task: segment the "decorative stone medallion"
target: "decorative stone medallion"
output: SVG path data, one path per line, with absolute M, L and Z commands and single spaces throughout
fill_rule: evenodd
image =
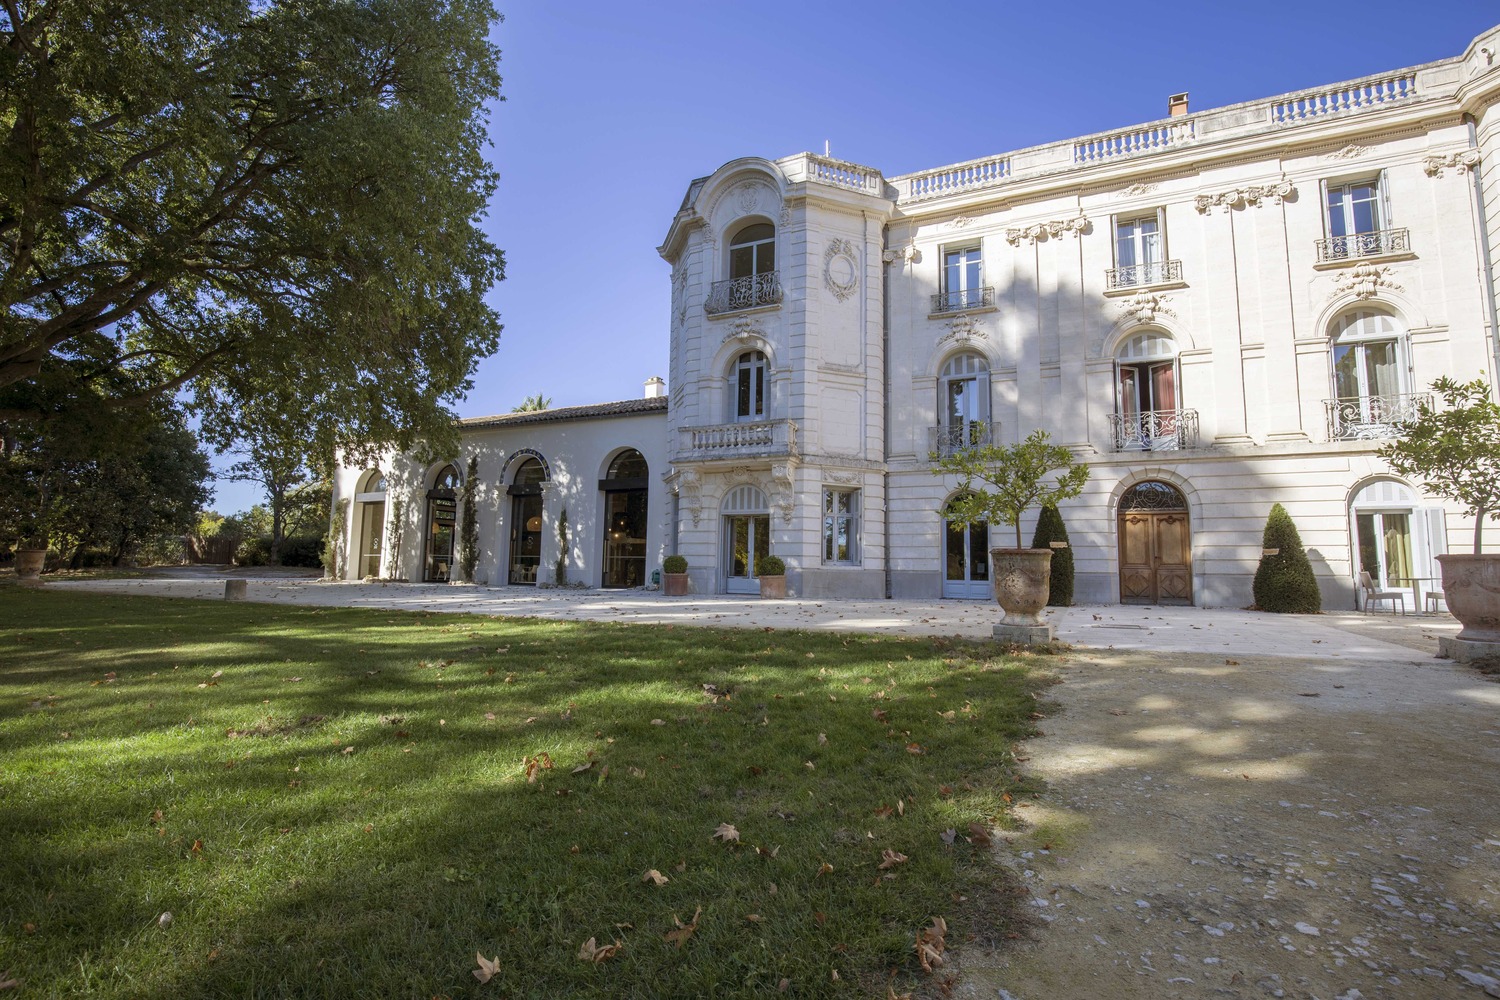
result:
M 851 241 L 844 239 L 833 239 L 825 250 L 824 277 L 825 287 L 841 302 L 846 300 L 858 289 L 859 279 L 858 250 Z

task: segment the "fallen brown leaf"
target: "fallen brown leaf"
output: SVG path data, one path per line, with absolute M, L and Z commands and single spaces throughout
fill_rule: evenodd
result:
M 918 932 L 914 947 L 923 970 L 931 974 L 938 967 L 944 964 L 945 938 L 947 931 L 946 923 L 941 916 L 935 916 L 931 926 Z
M 591 937 L 580 946 L 577 956 L 580 961 L 591 962 L 595 964 L 599 964 L 614 956 L 620 950 L 621 944 L 618 940 L 613 943 L 601 946 L 597 945 L 595 937 Z
M 877 866 L 878 870 L 885 870 L 906 862 L 909 858 L 905 855 L 890 849 L 886 849 L 882 851 L 882 862 Z
M 473 974 L 480 984 L 486 984 L 499 970 L 498 954 L 494 959 L 487 960 L 481 953 L 476 953 L 476 960 L 480 968 L 473 970 Z
M 697 931 L 698 921 L 701 916 L 701 905 L 695 909 L 695 913 L 691 921 L 685 924 L 674 914 L 673 918 L 676 928 L 664 934 L 663 939 L 669 942 L 674 942 L 678 950 Z
M 658 886 L 666 884 L 669 880 L 669 878 L 656 869 L 652 869 L 643 874 L 643 882 L 651 882 Z
M 739 841 L 739 833 L 735 827 L 731 824 L 725 823 L 721 823 L 711 836 L 710 840 L 718 839 L 726 843 Z
M 993 844 L 988 829 L 981 824 L 976 822 L 969 823 L 969 833 L 971 842 L 978 847 L 987 848 Z

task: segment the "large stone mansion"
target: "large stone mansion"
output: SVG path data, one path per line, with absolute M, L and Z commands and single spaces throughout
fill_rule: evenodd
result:
M 1472 525 L 1387 469 L 1375 452 L 1443 374 L 1464 380 L 1499 371 L 1493 250 L 1500 242 L 1500 27 L 1452 59 L 1223 108 L 1194 112 L 1182 94 L 1159 121 L 898 176 L 817 155 L 738 159 L 691 183 L 658 251 L 671 266 L 670 391 L 654 378 L 641 399 L 461 421 L 463 454 L 428 468 L 396 455 L 377 468 L 343 468 L 334 484 L 343 578 L 447 579 L 454 571 L 455 492 L 471 455 L 478 457 L 479 582 L 498 587 L 567 581 L 605 587 L 645 586 L 669 552 L 686 556 L 695 593 L 753 592 L 756 555 L 783 557 L 791 593 L 803 597 L 987 598 L 989 548 L 1009 535 L 950 526 L 942 515 L 958 484 L 933 475 L 931 454 L 986 441 L 1012 443 L 1041 427 L 1091 468 L 1087 492 L 1061 509 L 1073 543 L 1079 601 L 1247 606 L 1268 508 L 1281 501 L 1297 522 L 1330 608 L 1352 608 L 1361 569 L 1383 583 L 1438 576 L 1434 558 Z

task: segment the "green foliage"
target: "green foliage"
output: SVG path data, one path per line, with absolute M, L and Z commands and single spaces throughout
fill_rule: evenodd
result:
M 513 408 L 512 412 L 526 412 L 541 411 L 550 408 L 552 402 L 551 398 L 539 393 L 525 398 L 521 404 Z
M 568 531 L 568 517 L 567 510 L 564 506 L 560 513 L 557 526 L 559 541 L 559 553 L 555 569 L 555 584 L 560 587 L 567 585 Z
M 404 568 L 405 559 L 403 546 L 409 502 L 405 496 L 397 495 L 389 502 L 386 532 L 389 547 L 388 578 L 398 580 L 405 579 Z
M 1263 535 L 1263 550 L 1277 550 L 1275 555 L 1262 555 L 1253 583 L 1254 604 L 1259 610 L 1280 613 L 1312 614 L 1321 610 L 1321 595 L 1317 581 L 1294 522 L 1281 503 L 1275 503 L 1268 516 Z
M 109 396 L 114 403 L 189 387 L 209 422 L 234 424 L 237 408 L 280 386 L 297 386 L 324 439 L 365 448 L 452 436 L 447 405 L 461 396 L 479 358 L 494 351 L 500 327 L 484 296 L 503 273 L 503 257 L 477 226 L 497 178 L 484 156 L 486 104 L 498 96 L 497 52 L 486 39 L 496 16 L 489 0 L 128 0 L 34 0 L 0 9 L 0 29 L 10 41 L 0 62 L 0 261 L 0 387 L 36 378 L 51 361 L 89 359 L 95 372 L 129 373 Z
M 335 503 L 331 521 L 324 542 L 320 559 L 327 577 L 337 580 L 344 579 L 346 572 L 346 551 L 348 535 L 348 516 L 351 500 L 347 497 L 342 497 Z
M 679 554 L 672 554 L 664 558 L 662 565 L 663 572 L 667 574 L 679 574 L 686 573 L 688 568 L 688 562 L 686 558 Z
M 1023 441 L 1013 446 L 991 444 L 962 449 L 946 455 L 933 452 L 929 457 L 935 464 L 934 475 L 959 475 L 962 490 L 941 513 L 951 521 L 967 526 L 980 522 L 1009 524 L 1014 528 L 1017 549 L 1021 548 L 1020 522 L 1023 514 L 1033 506 L 1057 505 L 1060 501 L 1079 496 L 1089 477 L 1088 467 L 1074 464 L 1074 456 L 1069 449 L 1051 444 L 1048 433 L 1037 429 Z M 1058 474 L 1050 485 L 1044 479 L 1054 469 Z
M 0 674 L 0 705 L 21 706 L 49 694 L 45 709 L 8 709 L 0 734 L 1 933 L 26 945 L 7 949 L 5 971 L 25 984 L 18 998 L 331 997 L 774 997 L 784 976 L 799 999 L 861 997 L 909 991 L 922 975 L 911 946 L 916 930 L 944 914 L 951 944 L 977 933 L 1002 937 L 1027 904 L 980 843 L 939 841 L 943 829 L 1012 822 L 1036 787 L 1019 774 L 1012 749 L 1032 731 L 1041 681 L 985 645 L 895 637 L 636 626 L 25 591 L 0 587 L 0 620 L 17 635 Z M 575 957 L 586 938 L 628 940 L 618 958 L 597 967 Z M 679 951 L 661 935 L 704 906 L 698 933 Z M 470 973 L 478 948 L 502 962 L 497 981 L 478 988 Z M 885 849 L 908 855 L 891 880 L 876 876 Z M 552 766 L 527 783 L 523 761 L 545 751 Z M 883 692 L 878 720 L 861 692 L 867 677 Z M 709 840 L 723 822 L 737 825 L 739 842 Z M 650 868 L 671 878 L 661 887 L 641 883 Z M 177 916 L 167 932 L 154 925 L 163 909 Z M 905 815 L 879 816 L 900 800 Z
M 755 568 L 757 576 L 781 576 L 785 574 L 785 563 L 780 557 L 773 555 L 765 555 L 757 558 Z
M 1500 520 L 1500 408 L 1493 400 L 1488 383 L 1482 377 L 1462 384 L 1446 376 L 1431 383 L 1447 407 L 1440 412 L 1422 405 L 1418 418 L 1396 424 L 1401 437 L 1378 452 L 1396 474 L 1421 478 L 1427 492 L 1464 507 L 1467 514 L 1475 519 L 1474 553 L 1482 552 L 1482 531 L 1485 518 Z
M 478 483 L 478 456 L 471 456 L 468 460 L 466 474 L 458 492 L 462 521 L 459 532 L 459 546 L 458 559 L 461 578 L 467 582 L 474 583 L 479 555 L 479 543 L 476 495 Z
M 1032 549 L 1048 549 L 1052 552 L 1048 606 L 1071 606 L 1074 602 L 1074 559 L 1071 547 L 1053 548 L 1050 543 L 1055 542 L 1067 543 L 1069 539 L 1062 517 L 1056 506 L 1048 504 L 1042 507 L 1031 545 Z

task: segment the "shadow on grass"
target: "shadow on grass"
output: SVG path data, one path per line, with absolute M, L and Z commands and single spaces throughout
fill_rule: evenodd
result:
M 1010 747 L 1029 731 L 1038 681 L 986 657 L 984 648 L 939 641 L 458 617 L 340 609 L 294 609 L 12 591 L 0 594 L 14 645 L 0 683 L 0 751 L 3 755 L 0 880 L 18 890 L 0 902 L 0 944 L 20 957 L 11 970 L 43 995 L 81 991 L 93 996 L 729 996 L 773 993 L 785 978 L 798 996 L 835 995 L 852 985 L 882 993 L 888 972 L 911 973 L 913 934 L 934 915 L 961 912 L 955 898 L 1001 892 L 1004 879 L 958 831 L 996 821 L 1022 785 Z M 480 988 L 469 974 L 476 950 L 502 960 L 495 985 Z M 624 945 L 602 965 L 576 959 L 587 938 Z M 680 950 L 662 937 L 702 908 L 695 934 Z M 721 823 L 737 827 L 738 842 L 711 839 Z M 642 881 L 650 868 L 670 879 L 661 886 Z M 527 781 L 526 760 L 549 762 Z M 887 849 L 908 860 L 881 868 Z

